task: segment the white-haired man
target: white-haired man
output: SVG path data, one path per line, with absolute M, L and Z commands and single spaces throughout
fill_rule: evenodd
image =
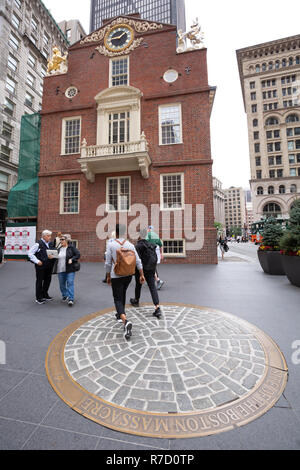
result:
M 42 233 L 42 238 L 33 245 L 29 251 L 28 256 L 31 262 L 35 264 L 36 274 L 36 303 L 40 304 L 44 304 L 46 300 L 49 301 L 54 299 L 48 295 L 48 291 L 51 283 L 51 279 L 53 266 L 53 260 L 48 258 L 47 249 L 52 249 L 53 245 L 50 240 L 51 240 L 52 232 L 48 230 L 44 230 Z

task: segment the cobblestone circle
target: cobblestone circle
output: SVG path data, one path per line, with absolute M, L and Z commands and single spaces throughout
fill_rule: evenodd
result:
M 124 340 L 122 324 L 116 322 L 114 311 L 100 315 L 84 324 L 72 334 L 65 346 L 64 357 L 66 368 L 73 379 L 89 392 L 113 404 L 136 410 L 152 412 L 171 412 L 183 413 L 209 409 L 228 403 L 246 395 L 265 374 L 265 355 L 261 345 L 254 335 L 237 317 L 217 311 L 178 306 L 162 306 L 163 316 L 159 321 L 152 316 L 153 306 L 144 306 L 139 308 L 127 308 L 127 318 L 133 322 L 133 334 L 130 341 Z

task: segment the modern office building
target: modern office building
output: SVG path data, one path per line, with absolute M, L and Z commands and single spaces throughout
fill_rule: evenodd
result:
M 276 40 L 238 50 L 237 56 L 245 110 L 247 114 L 251 176 L 250 182 L 253 200 L 253 217 L 255 222 L 269 215 L 274 215 L 280 218 L 287 218 L 291 207 L 295 199 L 300 197 L 300 35 Z
M 208 82 L 206 49 L 191 46 L 184 52 L 177 52 L 176 26 L 148 21 L 137 16 L 122 16 L 107 21 L 102 27 L 69 48 L 68 70 L 45 77 L 42 112 L 39 187 L 38 234 L 46 226 L 55 233 L 59 231 L 69 233 L 77 242 L 83 261 L 102 261 L 106 246 L 106 237 L 111 235 L 117 221 L 127 221 L 128 235 L 133 241 L 137 239 L 140 227 L 153 225 L 162 240 L 165 259 L 167 263 L 217 263 L 216 234 L 214 223 L 212 168 L 210 141 L 210 118 L 215 90 Z
M 242 234 L 245 229 L 246 221 L 246 213 L 245 196 L 244 189 L 240 187 L 231 187 L 228 189 L 224 189 L 225 197 L 225 217 L 226 231 L 228 232 L 232 229 L 236 227 L 242 229 Z
M 63 33 L 67 38 L 70 44 L 71 45 L 80 40 L 85 36 L 86 36 L 86 33 L 79 20 L 75 19 L 76 20 L 71 20 L 59 22 L 58 25 Z
M 22 115 L 35 113 L 39 111 L 42 105 L 43 81 L 47 71 L 47 62 L 54 43 L 63 51 L 67 51 L 68 41 L 43 3 L 39 0 L 0 0 L 0 101 L 1 105 L 0 120 L 0 235 L 4 236 L 7 202 L 9 191 L 15 184 L 17 180 L 19 156 L 20 127 Z
M 102 26 L 104 20 L 112 18 L 121 15 L 128 15 L 136 13 L 140 13 L 142 19 L 175 25 L 180 29 L 186 32 L 185 0 L 101 0 L 91 0 L 90 32 L 96 30 Z

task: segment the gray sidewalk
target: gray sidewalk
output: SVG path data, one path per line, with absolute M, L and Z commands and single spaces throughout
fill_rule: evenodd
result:
M 47 379 L 45 371 L 45 357 L 50 343 L 61 330 L 74 321 L 84 316 L 113 306 L 111 288 L 101 282 L 104 272 L 103 264 L 82 263 L 81 271 L 76 275 L 75 288 L 76 303 L 72 309 L 61 303 L 57 280 L 54 276 L 49 293 L 55 297 L 54 301 L 40 306 L 34 303 L 35 272 L 31 263 L 10 261 L 0 268 L 0 340 L 6 345 L 6 364 L 0 364 L 0 449 L 79 449 L 132 450 L 263 449 L 300 449 L 300 364 L 296 364 L 295 357 L 300 359 L 300 352 L 296 356 L 293 343 L 300 340 L 300 290 L 289 283 L 285 276 L 269 276 L 264 274 L 258 264 L 232 253 L 226 261 L 217 266 L 161 265 L 159 270 L 162 279 L 166 281 L 159 294 L 161 302 L 179 302 L 214 308 L 230 313 L 255 325 L 271 337 L 283 352 L 289 368 L 289 380 L 284 393 L 274 407 L 261 417 L 239 429 L 202 438 L 184 439 L 157 439 L 124 434 L 111 430 L 82 417 L 66 405 L 53 390 Z M 143 288 L 141 302 L 151 302 L 150 296 L 147 288 Z M 128 299 L 133 296 L 134 286 L 133 281 L 128 291 Z

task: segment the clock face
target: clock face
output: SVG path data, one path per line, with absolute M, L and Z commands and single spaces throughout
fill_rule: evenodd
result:
M 134 33 L 133 29 L 126 25 L 118 25 L 109 30 L 105 37 L 104 41 L 106 48 L 112 51 L 121 51 L 125 49 L 130 46 L 133 41 L 134 37 Z

